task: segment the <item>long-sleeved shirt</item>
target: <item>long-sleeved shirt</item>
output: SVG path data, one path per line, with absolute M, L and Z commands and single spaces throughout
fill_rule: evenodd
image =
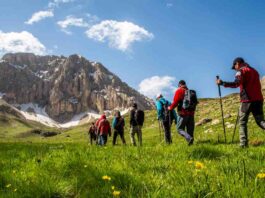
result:
M 192 116 L 194 115 L 194 111 L 187 110 L 182 107 L 182 103 L 184 99 L 185 95 L 185 91 L 189 89 L 185 86 L 182 86 L 178 88 L 175 93 L 173 101 L 169 108 L 171 110 L 177 107 L 178 107 L 178 114 L 184 116 L 188 115 L 192 115 Z
M 130 126 L 132 127 L 133 126 L 137 126 L 137 122 L 135 118 L 135 116 L 136 110 L 134 109 L 133 108 L 130 112 Z
M 261 90 L 261 85 L 260 81 L 259 74 L 255 69 L 247 65 L 244 66 L 236 73 L 234 82 L 224 82 L 221 84 L 225 87 L 235 88 L 239 87 L 240 89 L 240 101 L 244 103 L 245 102 L 263 101 L 263 96 Z
M 103 119 L 99 122 L 98 129 L 98 133 L 101 135 L 111 135 L 111 129 L 109 121 L 107 119 Z

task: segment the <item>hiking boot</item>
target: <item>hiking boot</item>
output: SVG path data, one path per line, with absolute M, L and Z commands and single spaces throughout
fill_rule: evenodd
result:
M 191 138 L 188 143 L 188 147 L 189 146 L 193 145 L 194 138 Z

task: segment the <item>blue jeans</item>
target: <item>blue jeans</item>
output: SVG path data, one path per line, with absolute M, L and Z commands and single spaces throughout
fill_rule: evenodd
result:
M 106 144 L 107 142 L 107 135 L 103 134 L 101 135 L 99 135 L 98 144 L 102 146 Z

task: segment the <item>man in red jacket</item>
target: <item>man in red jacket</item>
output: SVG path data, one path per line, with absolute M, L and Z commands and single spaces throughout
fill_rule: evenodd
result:
M 240 146 L 244 148 L 248 146 L 248 131 L 247 126 L 248 120 L 250 113 L 252 113 L 258 126 L 264 130 L 265 130 L 265 124 L 263 112 L 263 96 L 261 90 L 261 85 L 260 81 L 259 74 L 255 69 L 251 67 L 245 62 L 243 58 L 239 57 L 233 61 L 232 69 L 237 71 L 234 82 L 224 82 L 220 79 L 215 82 L 219 85 L 223 85 L 225 87 L 235 88 L 240 87 L 240 101 L 241 103 L 239 115 L 240 132 Z
M 107 142 L 108 135 L 111 136 L 111 127 L 109 121 L 107 120 L 105 115 L 102 115 L 98 123 L 97 129 L 97 133 L 99 136 L 98 144 L 101 145 L 105 145 Z
M 178 133 L 185 138 L 188 143 L 188 145 L 192 145 L 194 140 L 194 130 L 195 126 L 194 115 L 194 110 L 188 110 L 183 108 L 183 102 L 185 95 L 186 90 L 188 90 L 186 83 L 184 80 L 180 80 L 178 86 L 179 88 L 176 90 L 174 98 L 172 103 L 168 108 L 169 110 L 173 110 L 175 107 L 179 107 L 176 109 L 178 110 L 177 127 Z M 187 132 L 185 130 L 186 128 Z

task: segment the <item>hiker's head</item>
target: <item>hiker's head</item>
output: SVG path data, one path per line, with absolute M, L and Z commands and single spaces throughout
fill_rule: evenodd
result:
M 186 86 L 186 82 L 184 80 L 180 80 L 178 84 L 179 87 Z
M 93 122 L 91 123 L 92 127 L 95 123 Z
M 120 117 L 121 115 L 120 111 L 116 111 L 115 115 L 116 117 Z
M 160 93 L 158 95 L 157 93 L 156 100 L 158 100 L 164 96 Z
M 137 109 L 137 103 L 135 103 L 131 106 L 135 109 Z
M 245 65 L 245 61 L 242 57 L 239 57 L 235 58 L 233 62 L 232 69 L 237 70 L 238 70 L 243 66 Z

